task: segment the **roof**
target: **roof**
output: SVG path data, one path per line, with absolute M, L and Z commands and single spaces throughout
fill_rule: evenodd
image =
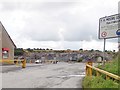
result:
M 5 28 L 1 22 L 0 20 L 0 23 L 4 29 L 4 30 L 7 34 L 9 38 L 13 44 L 16 49 L 16 45 L 15 44 L 8 33 Z

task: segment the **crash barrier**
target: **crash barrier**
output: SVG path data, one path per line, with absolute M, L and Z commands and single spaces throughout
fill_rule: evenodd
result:
M 15 64 L 18 65 L 22 64 L 22 68 L 26 68 L 26 60 L 0 60 L 1 63 L 11 64 Z
M 106 80 L 107 80 L 111 78 L 115 79 L 116 80 L 120 81 L 120 76 L 118 76 L 114 74 L 108 72 L 100 69 L 93 66 L 92 67 L 92 62 L 87 62 L 86 67 L 86 76 L 90 76 L 92 79 L 93 70 L 97 71 L 96 72 L 96 76 L 100 76 L 100 74 L 105 74 L 106 76 Z

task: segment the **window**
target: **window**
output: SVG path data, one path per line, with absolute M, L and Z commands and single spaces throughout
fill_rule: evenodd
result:
M 4 59 L 8 59 L 9 57 L 9 49 L 7 48 L 2 48 L 2 58 Z

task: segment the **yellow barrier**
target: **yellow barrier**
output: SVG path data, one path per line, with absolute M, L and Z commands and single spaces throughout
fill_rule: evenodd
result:
M 100 76 L 100 73 L 102 73 L 106 75 L 106 80 L 110 79 L 110 77 L 120 81 L 120 76 L 118 76 L 114 74 L 108 72 L 100 69 L 93 66 L 92 67 L 92 62 L 87 62 L 86 67 L 86 75 L 92 77 L 92 69 L 96 70 L 96 76 Z
M 14 64 L 14 60 L 0 60 L 0 63 L 3 63 Z
M 0 64 L 1 63 L 13 64 L 20 65 L 19 63 L 22 63 L 22 68 L 26 68 L 26 60 L 0 60 Z

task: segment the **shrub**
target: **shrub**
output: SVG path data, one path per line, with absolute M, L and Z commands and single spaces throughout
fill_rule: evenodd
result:
M 83 58 L 80 58 L 76 61 L 81 62 L 83 61 Z

